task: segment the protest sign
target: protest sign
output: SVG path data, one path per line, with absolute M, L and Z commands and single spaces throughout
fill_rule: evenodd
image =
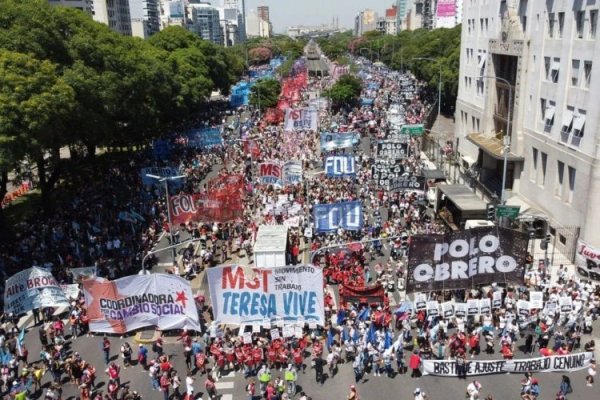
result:
M 67 299 L 73 299 L 77 300 L 79 296 L 80 291 L 79 286 L 79 284 L 61 284 L 60 287 L 62 290 L 64 294 Z
M 394 178 L 401 176 L 404 172 L 404 167 L 402 164 L 401 160 L 396 160 L 392 159 L 388 160 L 384 159 L 375 159 L 371 169 L 372 174 L 372 178 L 376 185 L 387 189 L 392 182 Z
M 362 205 L 360 201 L 351 201 L 349 202 L 344 202 L 328 204 L 318 204 L 314 206 L 313 211 L 315 223 L 315 228 L 317 232 L 333 232 L 340 228 L 353 231 L 362 229 L 363 223 L 363 218 Z
M 358 144 L 360 140 L 360 134 L 353 132 L 347 132 L 343 133 L 320 133 L 320 143 L 321 151 L 332 151 L 338 149 L 349 148 L 354 146 Z
M 208 281 L 211 299 L 214 311 L 214 319 L 220 323 L 228 323 L 235 324 L 261 322 L 266 319 L 274 320 L 278 323 L 293 323 L 299 320 L 316 321 L 319 325 L 324 325 L 324 305 L 322 285 L 323 281 L 322 270 L 311 265 L 301 265 L 272 268 L 249 268 L 236 265 L 227 265 L 211 268 L 207 270 Z
M 411 174 L 396 177 L 391 180 L 388 187 L 388 190 L 393 191 L 403 191 L 407 190 L 412 191 L 425 191 L 426 178 L 423 176 L 419 176 Z
M 425 294 L 419 293 L 415 295 L 415 309 L 418 311 L 426 309 L 427 305 L 427 297 Z
M 285 117 L 284 129 L 287 131 L 298 130 L 311 130 L 316 131 L 319 117 L 318 112 L 316 108 L 308 107 L 310 108 L 302 108 L 292 109 L 290 108 L 286 110 Z
M 530 308 L 539 310 L 543 308 L 543 292 L 539 291 L 530 291 L 529 294 L 529 298 Z
M 343 177 L 352 176 L 356 175 L 356 167 L 354 157 L 351 155 L 343 155 L 339 156 L 335 156 L 327 157 L 324 164 L 324 169 L 329 177 Z
M 187 133 L 187 146 L 202 149 L 206 149 L 223 144 L 222 129 L 220 126 L 215 128 L 207 128 L 193 129 Z
M 516 373 L 521 374 L 528 373 L 555 372 L 572 372 L 588 368 L 594 356 L 593 352 L 584 352 L 565 355 L 558 355 L 547 357 L 541 357 L 526 359 L 498 360 L 467 360 L 467 375 L 472 376 L 492 374 L 511 373 Z M 445 377 L 457 377 L 456 360 L 422 360 L 423 375 L 433 375 Z
M 252 344 L 252 332 L 244 332 L 243 335 L 243 343 L 246 344 Z
M 490 313 L 491 311 L 491 302 L 489 298 L 479 299 L 479 304 L 480 314 L 485 315 Z
M 4 310 L 5 314 L 12 313 L 16 315 L 44 307 L 57 307 L 69 305 L 69 300 L 65 295 L 58 283 L 50 272 L 42 268 L 32 267 L 19 272 L 8 278 L 5 283 L 4 300 Z
M 502 307 L 502 292 L 500 291 L 494 291 L 492 294 L 492 305 L 493 309 L 498 309 Z
M 437 316 L 439 313 L 439 304 L 437 300 L 432 300 L 434 301 L 428 301 L 427 304 L 427 312 L 428 316 Z
M 282 169 L 282 180 L 284 185 L 291 184 L 289 185 L 294 185 L 298 183 L 302 182 L 302 172 L 303 174 L 302 162 L 293 160 L 284 163 Z
M 442 314 L 444 318 L 449 318 L 453 316 L 454 314 L 454 309 L 453 304 L 450 300 L 449 302 L 445 302 L 441 304 L 442 310 Z
M 86 306 L 90 320 L 90 331 L 95 332 L 101 332 L 121 334 L 147 326 L 156 326 L 159 330 L 182 329 L 200 330 L 197 309 L 189 282 L 177 276 L 168 274 L 153 274 L 149 275 L 137 275 L 129 276 L 112 281 L 96 279 L 83 281 L 83 286 Z
M 282 186 L 282 169 L 279 163 L 270 161 L 272 162 L 267 162 L 259 164 L 259 179 L 261 184 L 266 185 L 271 185 Z
M 517 302 L 517 306 L 518 314 L 523 317 L 529 317 L 529 313 L 530 307 L 529 301 L 525 300 L 518 300 Z
M 378 158 L 398 159 L 402 159 L 407 158 L 408 154 L 408 145 L 405 143 L 396 142 L 388 141 L 380 141 L 377 145 L 377 150 L 376 154 Z
M 477 299 L 468 299 L 466 303 L 467 305 L 467 315 L 472 316 L 472 315 L 476 315 L 480 313 L 479 302 Z
M 524 268 L 527 251 L 528 237 L 527 233 L 494 226 L 495 227 L 478 227 L 463 231 L 452 232 L 445 235 L 413 235 L 410 242 L 408 266 L 407 292 L 456 289 L 461 288 L 468 288 L 497 281 L 516 283 L 523 283 Z
M 573 309 L 573 305 L 572 298 L 568 296 L 562 296 L 564 297 L 559 297 L 559 303 L 560 313 L 570 313 Z
M 467 304 L 465 303 L 455 303 L 454 306 L 454 314 L 456 317 L 463 318 L 467 315 Z

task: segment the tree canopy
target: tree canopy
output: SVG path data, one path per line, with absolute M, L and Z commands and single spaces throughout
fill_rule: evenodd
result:
M 361 94 L 362 88 L 362 84 L 360 79 L 352 75 L 343 75 L 329 90 L 325 92 L 325 95 L 331 99 L 334 107 L 339 107 L 343 105 L 352 105 L 356 103 Z
M 278 101 L 281 90 L 281 86 L 279 80 L 275 79 L 260 79 L 252 86 L 249 101 L 250 105 L 258 107 L 262 110 L 277 106 Z
M 0 0 L 0 179 L 0 200 L 5 195 L 7 187 L 7 173 L 26 157 L 36 164 L 43 199 L 59 179 L 63 164 L 59 152 L 62 147 L 85 150 L 92 158 L 97 147 L 145 145 L 155 138 L 194 121 L 199 110 L 208 100 L 214 90 L 227 95 L 232 84 L 238 81 L 245 67 L 244 61 L 238 54 L 206 41 L 181 27 L 169 27 L 145 41 L 138 38 L 122 36 L 103 24 L 95 22 L 87 13 L 71 8 L 50 6 L 46 0 Z

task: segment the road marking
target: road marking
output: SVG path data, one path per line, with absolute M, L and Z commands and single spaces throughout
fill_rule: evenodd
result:
M 229 374 L 223 375 L 222 374 L 221 379 L 227 378 L 231 378 L 231 379 L 235 378 L 236 374 L 235 375 L 235 370 L 233 370 L 228 373 Z
M 216 382 L 215 385 L 216 389 L 222 390 L 223 389 L 233 389 L 235 383 L 233 382 Z
M 159 245 L 161 241 L 165 234 L 164 230 L 159 236 L 159 237 L 156 243 L 152 248 L 152 251 Z
M 224 394 L 220 396 L 220 399 L 223 400 L 233 400 L 233 395 L 231 394 Z

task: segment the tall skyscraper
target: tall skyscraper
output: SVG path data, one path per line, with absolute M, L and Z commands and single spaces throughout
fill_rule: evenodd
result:
M 92 16 L 92 0 L 47 0 L 51 5 L 62 6 L 71 8 L 75 8 L 87 12 Z
M 159 0 L 129 0 L 132 35 L 137 37 L 146 38 L 159 31 L 160 29 L 160 19 Z
M 200 36 L 204 39 L 220 45 L 223 45 L 223 33 L 220 22 L 220 14 L 218 9 L 210 4 L 210 3 L 198 0 L 190 0 L 187 9 L 187 28 Z
M 93 12 L 94 10 L 93 18 L 97 21 L 105 24 L 115 31 L 125 35 L 131 36 L 132 34 L 130 9 L 128 0 L 93 0 Z
M 269 23 L 272 21 L 270 21 L 269 6 L 263 6 L 265 5 L 261 6 L 258 6 L 257 9 L 257 13 L 258 17 Z

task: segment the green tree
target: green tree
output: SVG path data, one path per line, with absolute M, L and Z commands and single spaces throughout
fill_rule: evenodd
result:
M 343 75 L 329 90 L 325 92 L 325 96 L 330 98 L 334 107 L 350 106 L 355 105 L 361 94 L 362 90 L 362 83 L 360 79 L 352 75 Z
M 48 204 L 48 196 L 58 179 L 61 165 L 59 150 L 67 141 L 64 135 L 64 122 L 74 108 L 75 96 L 74 91 L 57 72 L 57 66 L 49 61 L 40 61 L 29 55 L 3 49 L 0 49 L 0 143 L 4 153 L 9 152 L 13 154 L 8 161 L 13 162 L 28 154 L 35 162 L 38 169 L 38 177 L 44 203 Z M 6 192 L 6 186 L 1 190 Z
M 281 90 L 281 86 L 278 80 L 274 79 L 260 79 L 252 86 L 249 101 L 250 105 L 258 107 L 262 110 L 276 106 L 278 102 Z

